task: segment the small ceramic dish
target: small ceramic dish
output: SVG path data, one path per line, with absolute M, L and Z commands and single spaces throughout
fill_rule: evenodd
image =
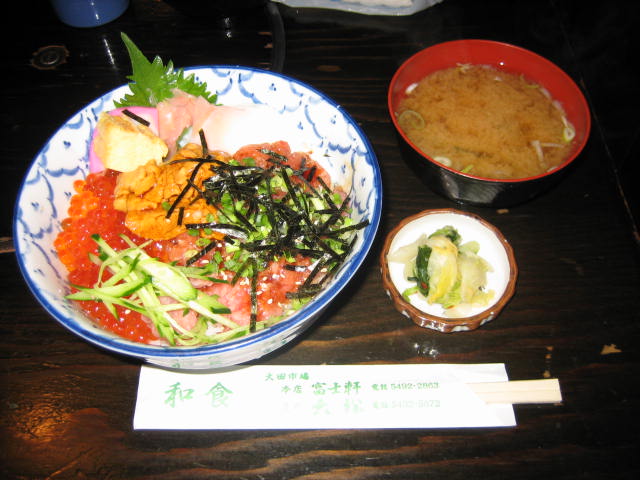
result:
M 497 317 L 514 294 L 518 271 L 512 247 L 497 228 L 478 216 L 453 209 L 424 210 L 400 222 L 387 236 L 380 257 L 380 263 L 384 288 L 398 310 L 419 326 L 447 333 L 474 330 Z M 462 238 L 461 242 L 476 241 L 480 246 L 479 255 L 491 265 L 492 271 L 488 272 L 486 289 L 495 292 L 489 304 L 481 307 L 472 307 L 464 317 L 454 318 L 448 317 L 441 305 L 428 303 L 424 297 L 414 294 L 408 302 L 401 293 L 413 285 L 404 275 L 405 264 L 388 260 L 389 256 L 399 248 L 412 243 L 423 234 L 429 235 L 444 226 L 453 226 Z

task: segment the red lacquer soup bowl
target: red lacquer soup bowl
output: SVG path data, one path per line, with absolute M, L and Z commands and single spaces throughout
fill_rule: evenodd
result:
M 587 143 L 591 126 L 591 119 L 588 105 L 582 92 L 570 76 L 552 62 L 533 52 L 517 46 L 489 40 L 467 39 L 442 43 L 423 49 L 404 61 L 392 78 L 388 91 L 388 107 L 391 118 L 399 134 L 405 159 L 427 186 L 437 193 L 461 203 L 495 207 L 507 207 L 527 201 L 556 185 L 576 159 Z M 575 133 L 569 155 L 560 165 L 541 175 L 513 180 L 484 178 L 455 170 L 435 160 L 420 150 L 404 133 L 398 122 L 398 106 L 409 90 L 422 79 L 433 72 L 456 66 L 461 64 L 488 65 L 499 70 L 520 75 L 546 89 L 564 112 Z

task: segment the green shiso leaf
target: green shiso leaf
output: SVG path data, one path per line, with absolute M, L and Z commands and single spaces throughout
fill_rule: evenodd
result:
M 128 85 L 131 92 L 127 94 L 121 99 L 115 102 L 116 107 L 141 106 L 156 106 L 159 102 L 174 96 L 173 89 L 178 89 L 186 93 L 196 96 L 201 96 L 211 103 L 216 103 L 217 95 L 209 92 L 206 84 L 197 80 L 193 74 L 186 75 L 183 69 L 174 69 L 173 62 L 169 60 L 165 66 L 160 57 L 156 56 L 151 63 L 128 36 L 122 32 L 121 37 L 128 51 L 132 68 L 132 75 L 127 77 L 130 81 Z

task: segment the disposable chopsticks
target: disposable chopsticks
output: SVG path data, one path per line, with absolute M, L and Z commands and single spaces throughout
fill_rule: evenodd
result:
M 474 392 L 478 396 L 487 403 L 506 403 L 515 404 L 538 403 L 560 403 L 562 399 L 559 383 L 557 379 L 540 379 L 538 380 L 530 380 L 480 383 L 471 383 L 467 384 Z

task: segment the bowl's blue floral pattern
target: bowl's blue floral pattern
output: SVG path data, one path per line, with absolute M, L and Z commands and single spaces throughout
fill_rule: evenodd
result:
M 282 139 L 313 151 L 313 156 L 327 168 L 335 182 L 350 190 L 356 220 L 368 219 L 371 223 L 359 236 L 355 249 L 330 285 L 312 302 L 291 317 L 268 329 L 251 336 L 222 344 L 195 348 L 168 348 L 134 344 L 103 331 L 87 319 L 64 297 L 68 290 L 65 268 L 59 261 L 52 245 L 67 213 L 69 201 L 74 192 L 73 182 L 88 175 L 88 156 L 91 134 L 100 113 L 114 108 L 114 101 L 121 99 L 128 90 L 127 86 L 120 87 L 95 100 L 72 117 L 55 133 L 35 158 L 25 177 L 15 206 L 14 239 L 18 261 L 24 277 L 34 295 L 47 311 L 63 325 L 88 341 L 113 352 L 136 357 L 149 363 L 176 368 L 202 368 L 225 367 L 256 359 L 287 343 L 313 322 L 360 268 L 372 244 L 379 225 L 382 201 L 381 177 L 375 154 L 368 140 L 356 122 L 337 104 L 315 89 L 289 77 L 258 69 L 234 66 L 211 66 L 184 70 L 208 84 L 210 90 L 218 93 L 218 102 L 227 105 L 259 104 L 269 106 L 285 118 L 291 126 L 291 131 L 283 132 Z

